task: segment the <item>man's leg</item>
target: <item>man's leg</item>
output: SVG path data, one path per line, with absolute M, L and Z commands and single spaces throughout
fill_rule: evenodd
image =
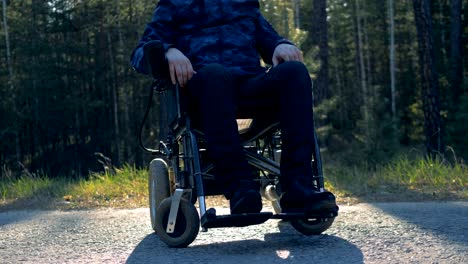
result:
M 222 66 L 218 64 L 210 64 L 199 70 L 190 81 L 188 85 L 190 97 L 190 112 L 194 119 L 198 121 L 205 135 L 209 157 L 213 161 L 216 176 L 226 188 L 225 193 L 231 204 L 231 213 L 257 212 L 261 210 L 261 198 L 253 181 L 253 175 L 251 169 L 244 156 L 239 137 L 236 120 L 236 88 L 231 74 Z
M 283 207 L 303 208 L 310 203 L 332 199 L 334 205 L 334 198 L 329 193 L 319 194 L 313 190 L 311 160 L 314 147 L 313 133 L 314 125 L 312 107 L 312 98 L 311 81 L 306 67 L 301 62 L 285 62 L 273 68 L 267 73 L 248 80 L 241 87 L 241 94 L 240 103 L 243 108 L 255 112 L 255 108 L 261 107 L 266 110 L 261 111 L 263 116 L 268 115 L 268 111 L 279 118 L 282 134 L 281 184 L 282 190 L 286 192 L 281 203 Z M 262 102 L 270 100 L 269 106 L 254 104 L 256 98 Z

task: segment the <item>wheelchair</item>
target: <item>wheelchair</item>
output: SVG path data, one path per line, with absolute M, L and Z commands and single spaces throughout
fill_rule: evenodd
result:
M 258 181 L 263 200 L 271 201 L 273 212 L 267 212 L 225 215 L 217 215 L 215 208 L 207 208 L 206 197 L 216 195 L 222 195 L 222 190 L 212 172 L 214 166 L 209 162 L 204 144 L 204 134 L 192 125 L 191 120 L 181 103 L 181 88 L 173 85 L 161 74 L 167 66 L 163 65 L 156 65 L 148 58 L 164 58 L 164 52 L 160 44 L 156 42 L 145 48 L 145 54 L 153 77 L 148 104 L 140 130 L 140 146 L 146 151 L 156 156 L 149 164 L 149 201 L 151 225 L 153 229 L 162 241 L 170 247 L 186 247 L 194 241 L 201 230 L 206 233 L 210 228 L 237 227 L 260 224 L 270 219 L 278 219 L 287 221 L 299 232 L 305 235 L 316 235 L 320 234 L 329 228 L 338 214 L 338 208 L 314 214 L 294 213 L 282 213 L 279 201 L 281 195 L 279 183 L 281 150 L 281 131 L 277 122 L 270 123 L 249 119 L 237 120 L 242 144 L 246 159 L 256 172 L 256 181 Z M 142 140 L 143 127 L 147 118 L 155 92 L 163 97 L 167 109 L 163 109 L 169 117 L 166 129 L 166 138 L 158 142 L 158 147 L 154 149 L 145 147 Z M 317 137 L 314 130 L 315 147 L 311 164 L 313 171 L 313 186 L 318 191 L 324 191 L 324 180 Z M 198 202 L 198 211 L 195 206 Z

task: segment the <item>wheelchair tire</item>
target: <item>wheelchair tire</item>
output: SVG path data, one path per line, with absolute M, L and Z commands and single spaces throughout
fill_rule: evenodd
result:
M 149 180 L 148 184 L 149 192 L 149 202 L 151 223 L 152 229 L 156 232 L 156 226 L 157 210 L 162 201 L 171 195 L 170 190 L 170 183 L 167 163 L 162 159 L 153 159 L 150 164 L 149 171 Z
M 333 223 L 335 218 L 325 218 L 323 219 L 299 219 L 291 220 L 290 222 L 294 229 L 295 229 L 299 232 L 307 236 L 316 235 L 318 235 L 327 230 Z
M 157 211 L 156 228 L 156 232 L 161 240 L 170 247 L 177 248 L 182 248 L 186 247 L 195 240 L 199 232 L 200 226 L 200 221 L 198 212 L 194 205 L 186 199 L 182 198 L 179 206 L 174 233 L 168 234 L 166 230 L 171 207 L 172 198 L 170 197 L 163 200 Z

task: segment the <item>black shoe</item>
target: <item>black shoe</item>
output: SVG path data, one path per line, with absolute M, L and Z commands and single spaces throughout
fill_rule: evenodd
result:
M 280 204 L 283 213 L 303 213 L 301 212 L 314 213 L 321 212 L 329 210 L 338 210 L 335 197 L 331 192 L 321 192 L 317 191 L 310 187 L 308 188 L 303 186 L 298 183 L 294 182 L 286 192 L 282 196 L 280 200 Z
M 261 196 L 255 183 L 252 181 L 243 180 L 238 182 L 233 190 L 229 196 L 230 204 L 231 214 L 255 213 L 259 213 L 262 209 L 262 203 Z

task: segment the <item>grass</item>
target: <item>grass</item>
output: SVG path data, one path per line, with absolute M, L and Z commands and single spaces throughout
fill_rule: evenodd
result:
M 366 165 L 349 167 L 343 166 L 337 166 L 331 162 L 325 165 L 326 188 L 335 193 L 340 203 L 353 203 L 363 201 L 412 201 L 435 200 L 468 200 L 467 188 L 468 176 L 467 166 L 463 163 L 449 164 L 441 159 L 411 158 L 403 156 L 385 164 L 371 167 Z M 0 182 L 0 211 L 27 208 L 50 209 L 74 209 L 103 207 L 124 208 L 133 208 L 147 206 L 148 202 L 147 193 L 147 171 L 130 166 L 125 166 L 113 174 L 92 173 L 88 179 L 73 180 L 65 178 L 49 178 L 44 175 L 30 174 L 15 178 L 2 175 Z M 218 201 L 216 205 L 225 203 Z
M 0 179 L 0 211 L 4 210 L 20 208 L 61 209 L 74 209 L 104 207 L 118 207 L 133 208 L 147 205 L 147 171 L 130 166 L 125 166 L 121 169 L 117 170 L 116 174 L 104 173 L 106 174 L 94 173 L 87 179 L 73 180 L 65 178 L 56 178 L 52 179 L 42 175 L 28 174 L 15 179 L 7 178 Z
M 373 166 L 349 167 L 325 167 L 325 174 L 327 178 L 326 187 L 335 193 L 344 201 L 411 201 L 434 200 L 468 200 L 468 169 L 464 163 L 458 162 L 454 164 L 450 164 L 441 158 L 432 159 L 419 157 L 417 158 L 411 158 L 407 156 L 401 156 L 386 164 Z

